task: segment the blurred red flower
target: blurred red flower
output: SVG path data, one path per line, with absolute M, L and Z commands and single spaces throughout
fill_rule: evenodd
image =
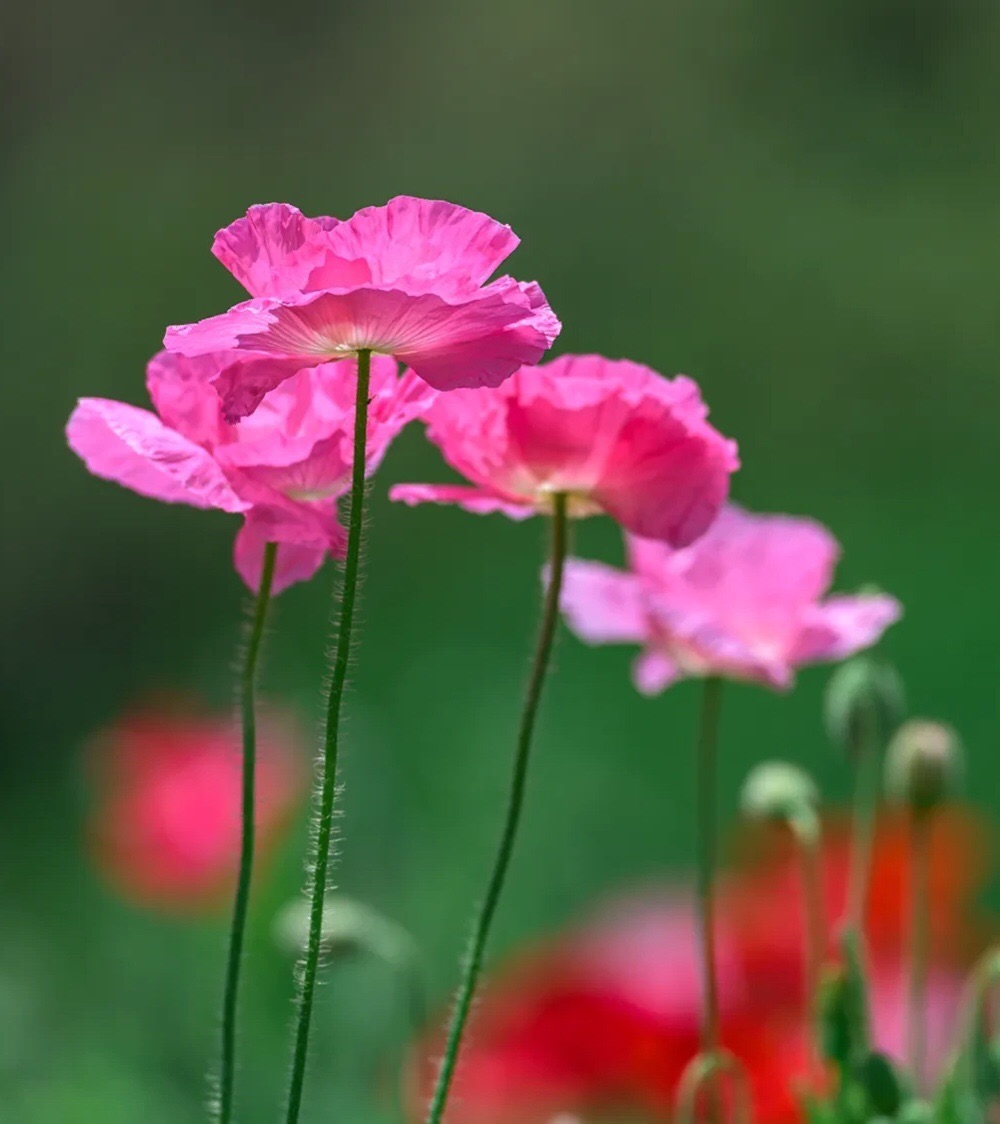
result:
M 459 1062 L 448 1124 L 548 1124 L 563 1113 L 590 1120 L 669 1120 L 682 1072 L 699 1050 L 700 992 L 693 905 L 685 893 L 641 892 L 602 909 L 586 923 L 520 955 L 485 986 Z M 799 1095 L 810 1077 L 810 1047 L 806 1036 L 801 891 L 796 859 L 787 832 L 753 827 L 738 834 L 735 865 L 721 881 L 718 898 L 718 954 L 723 1042 L 747 1067 L 757 1124 L 799 1124 Z M 927 994 L 931 1064 L 940 1064 L 951 1040 L 965 971 L 987 939 L 986 925 L 972 913 L 972 896 L 983 872 L 984 839 L 978 823 L 962 812 L 937 816 L 932 841 L 933 958 Z M 906 823 L 901 817 L 885 816 L 876 837 L 867 922 L 874 1032 L 879 1047 L 902 1061 L 905 1036 L 905 989 L 909 872 Z M 848 823 L 834 818 L 826 824 L 822 874 L 832 957 L 845 902 L 850 848 Z M 437 1032 L 421 1042 L 410 1091 L 415 1120 L 424 1106 L 443 1043 Z
M 235 881 L 240 846 L 242 762 L 239 729 L 234 720 L 150 704 L 125 716 L 95 740 L 93 762 L 97 793 L 88 822 L 89 849 L 102 875 L 119 894 L 137 904 L 176 913 L 198 912 L 227 904 Z M 256 817 L 258 853 L 266 856 L 304 791 L 305 771 L 294 727 L 287 719 L 265 715 L 258 723 L 258 756 L 256 776 Z

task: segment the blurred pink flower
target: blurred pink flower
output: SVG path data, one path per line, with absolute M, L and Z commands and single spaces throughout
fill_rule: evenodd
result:
M 103 876 L 125 899 L 168 912 L 195 912 L 226 903 L 235 882 L 241 835 L 241 754 L 237 726 L 227 719 L 180 712 L 171 708 L 147 706 L 123 718 L 96 740 L 94 761 L 97 796 L 90 815 L 89 832 L 92 854 Z M 256 823 L 259 851 L 267 856 L 303 792 L 307 772 L 298 751 L 298 738 L 291 724 L 272 715 L 261 722 L 258 739 Z
M 146 383 L 157 413 L 106 399 L 82 398 L 67 424 L 68 443 L 93 473 L 155 499 L 244 514 L 245 522 L 235 541 L 235 566 L 251 589 L 259 584 L 265 543 L 279 542 L 274 592 L 313 575 L 327 554 L 342 555 L 345 534 L 337 519 L 337 498 L 347 492 L 353 455 L 354 396 L 351 379 L 342 378 L 338 369 L 346 360 L 306 369 L 284 381 L 253 416 L 233 426 L 225 423 L 213 383 L 219 367 L 214 356 L 191 359 L 161 351 L 149 364 Z M 374 472 L 395 434 L 425 406 L 434 392 L 411 373 L 399 378 L 394 360 L 375 356 L 372 364 L 367 469 Z
M 487 216 L 444 202 L 399 196 L 382 206 L 363 209 L 344 222 L 331 218 L 309 219 L 287 204 L 260 205 L 217 234 L 212 251 L 250 293 L 252 298 L 215 317 L 166 330 L 165 347 L 190 357 L 215 352 L 230 352 L 216 380 L 226 416 L 230 421 L 252 413 L 266 393 L 300 368 L 353 355 L 362 348 L 397 357 L 438 390 L 499 384 L 521 364 L 539 360 L 561 328 L 537 284 L 517 282 L 506 276 L 484 284 L 520 241 L 510 229 Z
M 687 378 L 665 379 L 647 367 L 625 360 L 610 360 L 595 356 L 564 356 L 539 367 L 523 367 L 499 388 L 456 391 L 435 400 L 427 411 L 428 438 L 439 446 L 446 461 L 473 485 L 401 485 L 391 488 L 390 497 L 410 504 L 426 502 L 454 503 L 474 513 L 501 512 L 516 520 L 550 509 L 554 492 L 569 493 L 569 512 L 577 517 L 605 511 L 631 531 L 684 546 L 706 530 L 727 495 L 730 475 L 738 466 L 735 444 L 721 436 L 707 421 L 707 410 L 696 384 Z
M 902 612 L 897 600 L 882 594 L 827 597 L 839 551 L 838 543 L 825 528 L 811 520 L 780 515 L 756 515 L 729 504 L 703 537 L 685 550 L 672 550 L 663 544 L 634 537 L 628 537 L 629 572 L 581 559 L 567 561 L 561 606 L 571 628 L 587 643 L 635 643 L 645 648 L 633 667 L 637 689 L 653 695 L 683 676 L 716 675 L 759 682 L 780 690 L 791 686 L 797 667 L 818 662 L 838 661 L 875 643 Z

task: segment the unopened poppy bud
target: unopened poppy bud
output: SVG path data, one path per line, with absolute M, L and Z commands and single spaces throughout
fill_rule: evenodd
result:
M 751 771 L 743 785 L 740 802 L 743 813 L 752 818 L 775 820 L 792 824 L 814 820 L 819 794 L 816 784 L 807 773 L 793 764 L 777 761 L 761 763 Z
M 825 717 L 829 738 L 853 757 L 872 745 L 883 748 L 905 714 L 905 697 L 902 682 L 897 672 L 890 664 L 868 656 L 860 656 L 842 664 L 832 675 L 827 688 L 825 700 Z
M 901 725 L 890 742 L 886 760 L 885 785 L 887 796 L 896 803 L 907 806 L 915 812 L 928 812 L 954 794 L 960 784 L 962 769 L 962 749 L 959 737 L 950 726 L 934 721 L 915 719 Z

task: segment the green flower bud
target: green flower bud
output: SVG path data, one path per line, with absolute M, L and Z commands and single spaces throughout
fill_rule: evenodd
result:
M 819 791 L 811 777 L 804 771 L 793 764 L 777 761 L 763 762 L 754 768 L 747 777 L 741 792 L 740 805 L 743 812 L 747 817 L 790 822 L 804 812 L 813 812 L 819 801 Z
M 825 700 L 825 718 L 829 738 L 853 758 L 872 745 L 881 751 L 905 715 L 905 697 L 902 681 L 892 665 L 869 656 L 859 656 L 845 663 L 835 670 L 828 683 Z
M 891 740 L 887 753 L 885 771 L 885 789 L 889 799 L 918 813 L 930 811 L 956 793 L 961 781 L 963 754 L 960 739 L 952 728 L 942 723 L 915 718 L 901 725 Z

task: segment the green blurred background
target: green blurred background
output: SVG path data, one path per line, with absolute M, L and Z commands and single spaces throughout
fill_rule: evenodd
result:
M 238 300 L 238 288 L 208 254 L 212 233 L 255 201 L 282 200 L 337 216 L 401 192 L 451 199 L 507 220 L 524 239 L 510 271 L 540 281 L 566 327 L 555 349 L 625 355 L 700 380 L 719 428 L 739 439 L 744 464 L 735 492 L 749 506 L 816 515 L 843 540 L 842 589 L 873 580 L 901 597 L 908 613 L 884 645 L 904 672 L 914 710 L 953 720 L 971 745 L 970 790 L 989 808 L 997 785 L 997 533 L 1000 245 L 1000 8 L 990 0 L 699 0 L 652 3 L 556 0 L 485 5 L 452 0 L 217 4 L 46 0 L 6 7 L 0 16 L 3 243 L 3 655 L 0 766 L 0 1102 L 20 1124 L 174 1124 L 203 1118 L 204 1069 L 214 1050 L 225 923 L 164 921 L 116 901 L 90 869 L 80 840 L 87 799 L 79 754 L 87 738 L 153 688 L 194 690 L 225 710 L 246 596 L 230 565 L 233 518 L 152 503 L 90 477 L 63 445 L 62 426 L 78 394 L 145 402 L 142 371 L 166 324 L 193 320 Z M 351 704 L 338 886 L 403 922 L 421 943 L 434 999 L 447 997 L 498 831 L 517 705 L 534 628 L 542 527 L 441 509 L 396 509 L 384 498 L 388 482 L 447 476 L 416 427 L 393 448 L 374 487 L 362 647 Z M 588 650 L 564 635 L 542 720 L 522 836 L 492 947 L 496 953 L 568 920 L 604 891 L 687 864 L 691 854 L 689 746 L 697 689 L 688 683 L 651 702 L 633 693 L 624 650 Z M 372 1097 L 404 1033 L 403 1016 L 384 969 L 357 963 L 334 968 L 320 1006 L 307 1121 L 383 1119 Z M 302 825 L 258 896 L 244 1011 L 241 1121 L 277 1120 L 291 1014 L 289 962 L 270 942 L 271 917 L 299 885 Z M 790 698 L 736 687 L 724 715 L 723 799 L 728 812 L 749 763 L 776 753 L 809 764 L 836 800 L 849 783 L 819 727 L 823 671 L 807 672 Z M 267 656 L 266 693 L 316 719 L 333 569 L 280 597 Z M 615 561 L 621 551 L 614 526 L 596 520 L 579 528 L 577 551 Z

